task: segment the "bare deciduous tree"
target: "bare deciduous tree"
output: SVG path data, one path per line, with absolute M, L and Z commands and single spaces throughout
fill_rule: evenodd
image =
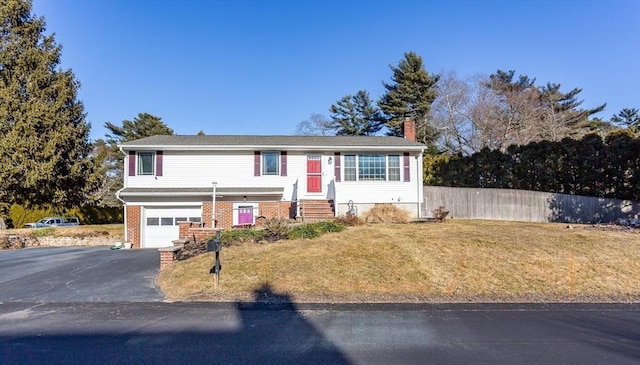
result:
M 309 120 L 304 120 L 298 123 L 295 133 L 296 135 L 319 136 L 324 136 L 335 135 L 335 131 L 331 127 L 331 120 L 322 114 L 316 113 L 311 113 Z

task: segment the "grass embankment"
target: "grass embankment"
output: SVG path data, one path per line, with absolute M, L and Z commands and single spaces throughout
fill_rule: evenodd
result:
M 41 236 L 64 237 L 86 237 L 99 236 L 122 237 L 124 233 L 124 224 L 110 224 L 108 225 L 90 225 L 68 226 L 53 227 L 33 228 L 10 229 L 3 232 L 7 234 L 15 234 L 27 236 Z
M 213 278 L 209 271 L 213 263 L 213 254 L 209 253 L 181 262 L 177 262 L 162 270 L 157 282 L 170 300 L 254 300 L 254 291 L 267 285 L 274 293 L 283 294 L 297 302 L 465 302 L 469 301 L 490 302 L 640 301 L 640 233 L 600 230 L 585 225 L 568 229 L 567 225 L 463 220 L 451 220 L 446 223 L 412 224 L 380 224 L 351 227 L 342 232 L 327 234 L 312 240 L 291 240 L 262 245 L 246 244 L 222 248 L 220 288 L 215 289 Z

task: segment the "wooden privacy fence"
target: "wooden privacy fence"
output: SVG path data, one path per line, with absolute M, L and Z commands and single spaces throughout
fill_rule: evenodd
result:
M 424 186 L 424 212 L 426 217 L 432 217 L 432 211 L 440 206 L 444 206 L 449 212 L 449 216 L 455 218 L 543 222 L 584 223 L 610 223 L 620 219 L 638 218 L 640 214 L 640 203 L 632 201 L 540 192 L 523 190 L 476 188 L 464 188 L 429 186 Z

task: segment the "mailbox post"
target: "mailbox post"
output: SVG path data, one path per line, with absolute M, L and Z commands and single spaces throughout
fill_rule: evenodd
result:
M 221 268 L 220 261 L 221 242 L 220 237 L 220 230 L 216 234 L 216 238 L 208 241 L 207 244 L 207 251 L 211 252 L 215 252 L 215 260 L 214 265 L 209 272 L 214 274 L 215 289 L 219 289 L 219 276 Z

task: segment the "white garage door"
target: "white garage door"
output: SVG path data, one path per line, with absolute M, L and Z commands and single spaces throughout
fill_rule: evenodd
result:
M 145 210 L 143 247 L 148 248 L 173 246 L 172 241 L 179 239 L 179 227 L 177 222 L 184 221 L 201 222 L 201 207 L 147 207 Z

